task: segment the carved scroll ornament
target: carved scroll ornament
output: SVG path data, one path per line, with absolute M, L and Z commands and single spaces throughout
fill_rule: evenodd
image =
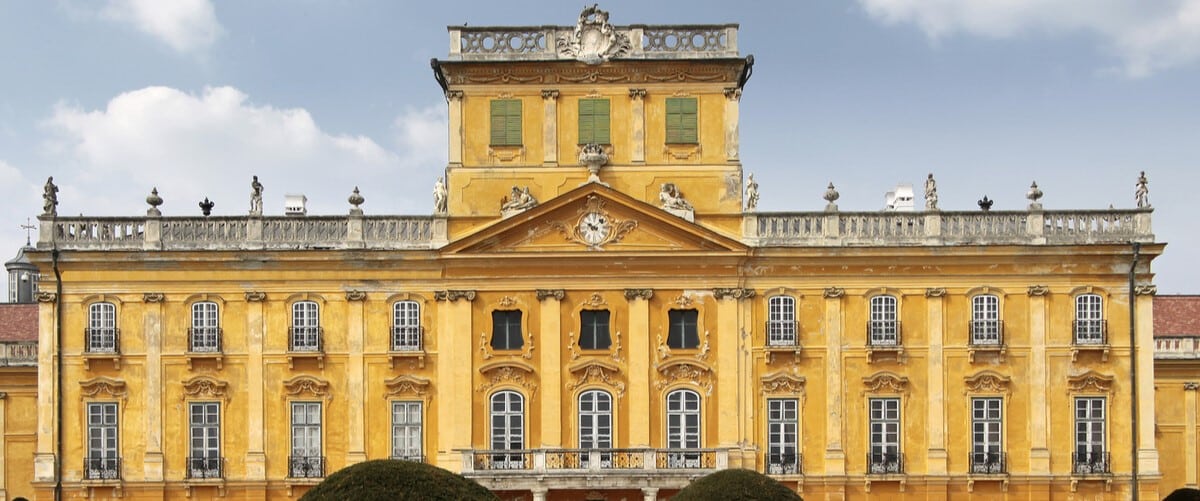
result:
M 228 383 L 221 381 L 209 376 L 197 376 L 182 382 L 184 391 L 183 398 L 215 398 L 224 400 L 228 400 L 229 396 L 227 391 Z
M 125 381 L 102 376 L 98 376 L 84 381 L 80 381 L 81 391 L 81 396 L 87 398 L 117 398 L 124 399 L 128 396 Z
M 321 380 L 312 376 L 300 375 L 283 382 L 287 396 L 299 396 L 306 393 L 316 397 L 329 399 L 330 395 L 329 389 L 331 385 L 326 381 Z
M 908 378 L 891 372 L 883 371 L 862 379 L 863 383 L 865 387 L 864 391 L 868 393 L 907 393 Z
M 427 394 L 431 384 L 430 380 L 405 374 L 397 376 L 384 382 L 386 388 L 385 399 L 396 396 L 411 395 L 424 398 Z
M 1082 374 L 1068 377 L 1068 390 L 1071 392 L 1095 392 L 1106 393 L 1111 392 L 1113 383 L 1115 378 L 1111 376 L 1102 374 L 1090 370 Z
M 803 394 L 805 390 L 806 379 L 802 376 L 794 375 L 786 373 L 776 373 L 762 378 L 760 384 L 760 391 L 764 394 Z
M 966 389 L 965 393 L 1008 393 L 1011 378 L 992 371 L 982 371 L 972 376 L 964 378 Z

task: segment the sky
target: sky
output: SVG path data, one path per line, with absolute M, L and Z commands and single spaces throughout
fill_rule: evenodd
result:
M 1038 182 L 1046 209 L 1132 208 L 1138 172 L 1147 172 L 1156 240 L 1169 245 L 1154 265 L 1159 293 L 1200 293 L 1200 247 L 1195 204 L 1200 172 L 1200 0 L 883 0 L 755 2 L 622 0 L 601 3 L 614 24 L 739 23 L 740 53 L 755 55 L 754 73 L 741 99 L 741 154 L 744 170 L 760 182 L 761 211 L 819 211 L 827 183 L 837 185 L 840 210 L 880 210 L 887 190 L 909 182 L 919 190 L 927 173 L 935 174 L 942 210 L 978 210 L 975 201 L 987 194 L 997 210 L 1023 210 L 1030 182 Z M 59 185 L 59 215 L 134 216 L 145 214 L 145 198 L 155 186 L 164 200 L 163 215 L 199 215 L 198 201 L 210 198 L 216 215 L 245 215 L 251 174 L 261 177 L 267 214 L 281 214 L 284 193 L 304 193 L 310 214 L 346 214 L 350 192 L 358 185 L 368 214 L 431 214 L 431 188 L 446 164 L 446 104 L 428 62 L 448 55 L 447 26 L 573 25 L 583 4 L 524 0 L 440 2 L 261 0 L 251 2 L 199 0 L 0 0 L 0 256 L 13 256 L 24 242 L 26 217 L 35 224 L 47 175 Z

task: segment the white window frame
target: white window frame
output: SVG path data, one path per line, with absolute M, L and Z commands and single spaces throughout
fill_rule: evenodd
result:
M 514 454 L 493 454 L 491 458 L 491 469 L 522 469 L 526 468 L 524 449 L 525 445 L 525 401 L 523 395 L 515 391 L 504 390 L 494 393 L 489 399 L 489 438 L 492 451 L 519 451 Z
M 800 473 L 800 451 L 798 431 L 799 427 L 799 400 L 794 398 L 768 398 L 767 403 L 767 455 L 766 459 L 767 473 L 775 475 Z
M 1082 345 L 1099 345 L 1106 344 L 1106 340 L 1104 320 L 1104 299 L 1101 295 L 1093 293 L 1086 293 L 1075 296 L 1075 323 L 1073 331 L 1074 343 Z
M 699 449 L 701 445 L 702 415 L 702 400 L 700 394 L 692 390 L 686 389 L 680 389 L 669 392 L 666 397 L 667 410 L 666 415 L 666 444 L 668 451 L 667 468 L 701 468 L 701 454 L 697 452 L 681 452 L 689 450 Z
M 324 476 L 323 439 L 323 406 L 321 402 L 305 401 L 294 401 L 289 404 L 290 414 L 291 435 L 289 463 L 289 478 L 320 478 Z
M 901 397 L 875 397 L 868 399 L 869 425 L 869 447 L 868 474 L 898 474 L 903 473 L 902 453 L 902 430 Z
M 109 302 L 97 302 L 89 305 L 88 310 L 87 353 L 119 353 L 117 338 L 116 313 L 116 304 Z
M 423 346 L 420 302 L 409 300 L 403 300 L 394 302 L 393 307 L 392 351 L 421 351 Z
M 208 301 L 199 301 L 192 304 L 191 310 L 190 351 L 195 352 L 216 353 L 221 351 L 220 340 L 220 308 L 216 302 Z
M 220 406 L 219 402 L 198 401 L 188 403 L 189 442 L 188 447 L 189 452 L 187 468 L 188 478 L 198 479 L 211 478 L 222 478 L 223 467 L 221 453 L 221 427 Z
M 1074 432 L 1073 471 L 1078 474 L 1111 473 L 1106 440 L 1107 398 L 1102 396 L 1075 396 L 1074 401 Z
M 321 352 L 320 307 L 316 301 L 297 301 L 291 304 L 292 322 L 290 351 L 303 352 Z
M 971 437 L 972 443 L 970 467 L 970 472 L 978 474 L 994 474 L 1005 473 L 1005 466 L 1003 434 L 1003 397 L 972 397 L 970 401 L 971 407 Z
M 970 332 L 972 345 L 995 346 L 1002 344 L 1001 327 L 999 312 L 999 296 L 992 294 L 980 294 L 971 297 L 971 307 L 972 315 Z
M 897 297 L 887 294 L 883 294 L 870 297 L 869 302 L 869 314 L 868 341 L 871 346 L 900 346 L 900 333 L 898 317 L 899 302 Z
M 85 479 L 94 480 L 113 480 L 121 478 L 119 408 L 117 402 L 88 402 L 85 406 L 87 431 L 86 455 L 84 459 L 84 469 Z
M 395 459 L 420 462 L 424 462 L 423 447 L 423 401 L 392 401 L 392 439 L 391 458 Z
M 580 393 L 578 399 L 578 440 L 579 448 L 585 451 L 598 450 L 606 451 L 599 454 L 599 460 L 602 468 L 611 466 L 612 456 L 608 450 L 613 449 L 613 435 L 614 431 L 613 418 L 613 399 L 610 393 L 602 390 L 590 390 Z M 589 466 L 590 454 L 586 451 L 581 459 L 581 467 L 585 468 Z
M 767 345 L 772 346 L 793 346 L 797 345 L 796 302 L 794 297 L 787 295 L 778 295 L 768 298 Z
M 8 303 L 16 303 L 18 298 L 18 290 L 17 288 L 19 271 L 13 271 L 8 274 L 9 278 L 8 284 L 9 298 Z

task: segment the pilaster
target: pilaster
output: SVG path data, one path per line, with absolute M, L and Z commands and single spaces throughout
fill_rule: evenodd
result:
M 557 115 L 557 101 L 560 94 L 558 90 L 552 89 L 541 90 L 541 94 L 543 101 L 544 114 L 543 125 L 543 148 L 544 152 L 543 165 L 552 166 L 558 165 Z
M 438 405 L 438 438 L 437 442 L 438 466 L 458 473 L 462 468 L 462 454 L 456 451 L 472 449 L 471 434 L 474 425 L 472 398 L 463 398 L 474 394 L 472 387 L 474 364 L 470 362 L 471 358 L 462 359 L 463 354 L 473 353 L 473 341 L 472 302 L 476 296 L 474 291 L 450 291 L 437 291 L 434 296 L 438 301 L 438 327 L 437 384 L 435 388 Z
M 264 343 L 266 294 L 262 292 L 245 292 L 246 301 L 247 371 L 247 402 L 248 412 L 246 472 L 246 479 L 252 481 L 266 480 L 265 430 L 268 425 L 264 419 L 264 394 L 263 353 Z
M 561 341 L 561 301 L 564 296 L 564 290 L 537 290 L 537 296 L 540 302 L 540 368 L 541 376 L 540 397 L 541 415 L 542 447 L 551 448 L 562 447 L 562 400 L 561 390 L 562 386 Z
M 631 129 L 632 135 L 631 141 L 632 145 L 631 162 L 635 164 L 641 164 L 645 163 L 645 116 L 644 99 L 646 95 L 646 89 L 629 89 L 629 95 L 631 99 L 631 113 L 633 121 Z
M 726 160 L 729 162 L 737 162 L 739 159 L 739 116 L 740 98 L 743 91 L 739 88 L 725 88 L 724 93 L 726 98 L 725 105 L 725 118 L 724 123 Z
M 160 293 L 145 293 L 143 297 L 144 306 L 143 317 L 143 334 L 146 354 L 145 375 L 145 439 L 146 449 L 144 459 L 144 480 L 151 482 L 162 481 L 164 461 L 162 446 L 163 430 L 163 407 L 162 403 L 163 381 L 161 357 L 162 353 L 162 323 L 163 305 L 165 301 L 164 295 Z
M 937 288 L 925 291 L 927 311 L 926 328 L 928 337 L 927 394 L 928 402 L 927 421 L 929 429 L 929 446 L 927 460 L 927 473 L 931 475 L 945 475 L 947 471 L 947 462 L 945 412 L 944 325 L 944 301 L 945 289 Z
M 1185 428 L 1184 436 L 1185 452 L 1184 456 L 1185 464 L 1185 487 L 1198 488 L 1197 455 L 1197 393 L 1200 383 L 1194 382 L 1188 382 L 1184 384 Z
M 6 428 L 5 418 L 6 414 L 6 400 L 7 394 L 0 391 L 0 500 L 6 499 L 6 483 L 7 473 L 6 459 L 7 457 L 5 432 Z
M 653 291 L 649 289 L 627 289 L 624 294 L 629 303 L 629 382 L 635 382 L 628 387 L 629 416 L 650 416 L 650 372 L 651 342 L 649 330 L 649 301 L 653 295 Z M 650 447 L 650 424 L 647 419 L 630 420 L 629 448 L 643 448 Z M 636 384 L 644 380 L 647 384 Z
M 826 340 L 826 395 L 825 412 L 827 413 L 826 424 L 825 475 L 845 476 L 845 453 L 843 445 L 843 433 L 842 424 L 845 418 L 844 391 L 842 383 L 845 378 L 841 347 L 843 322 L 842 301 L 844 289 L 832 287 L 824 290 L 824 307 L 825 317 L 824 321 Z
M 1048 404 L 1048 386 L 1046 345 L 1047 331 L 1046 314 L 1048 289 L 1044 286 L 1032 286 L 1028 289 L 1029 303 L 1029 337 L 1030 347 L 1029 364 L 1026 370 L 1029 379 L 1030 401 L 1028 426 L 1030 445 L 1029 473 L 1035 475 L 1050 475 L 1050 454 L 1048 446 L 1049 431 Z
M 1159 475 L 1158 453 L 1155 440 L 1155 398 L 1154 379 L 1153 298 L 1157 291 L 1156 287 L 1152 285 L 1136 287 L 1134 293 L 1136 313 L 1136 323 L 1134 355 L 1137 359 L 1138 409 L 1138 475 Z
M 348 444 L 346 465 L 351 465 L 366 461 L 367 457 L 365 438 L 366 416 L 365 388 L 364 337 L 365 307 L 368 295 L 359 291 L 351 291 L 346 294 L 347 306 L 347 346 L 348 350 L 347 373 L 347 392 Z
M 56 310 L 59 298 L 55 293 L 42 293 L 38 295 L 39 309 L 39 329 L 37 405 L 37 440 L 34 461 L 34 482 L 55 482 L 56 445 L 55 424 L 57 420 L 59 395 L 55 384 L 58 379 L 56 330 L 57 326 Z M 42 220 L 42 228 L 48 228 L 46 221 Z
M 717 446 L 723 448 L 737 448 L 740 438 L 739 413 L 746 408 L 746 402 L 740 401 L 739 382 L 744 368 L 740 366 L 738 356 L 740 351 L 741 338 L 739 330 L 739 303 L 754 296 L 754 291 L 749 289 L 716 289 L 713 294 L 718 299 L 717 312 L 717 326 L 716 367 L 721 368 L 717 372 L 716 402 L 717 406 Z
M 462 166 L 463 149 L 463 130 L 462 107 L 464 95 L 463 91 L 459 90 L 450 90 L 445 93 L 449 109 L 448 116 L 449 138 L 448 145 L 449 149 L 448 154 L 448 162 L 451 167 L 458 167 Z

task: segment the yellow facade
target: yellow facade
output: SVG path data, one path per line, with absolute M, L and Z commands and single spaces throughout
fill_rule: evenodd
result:
M 548 30 L 546 51 L 520 55 L 472 52 L 472 40 L 506 28 L 451 28 L 464 49 L 434 66 L 448 100 L 450 135 L 446 207 L 430 216 L 279 217 L 102 219 L 43 216 L 35 262 L 42 271 L 39 400 L 35 478 L 39 499 L 51 499 L 59 478 L 64 499 L 288 499 L 345 465 L 396 455 L 395 402 L 418 405 L 420 459 L 464 474 L 512 499 L 664 499 L 699 475 L 727 467 L 763 470 L 812 499 L 1127 499 L 1136 463 L 1144 499 L 1159 497 L 1151 351 L 1151 259 L 1163 251 L 1149 230 L 1149 210 L 1061 211 L 858 213 L 764 213 L 747 206 L 738 147 L 738 101 L 753 60 L 737 55 L 735 26 L 686 27 L 707 34 L 713 46 L 691 52 L 648 45 L 622 52 L 595 35 L 613 32 L 641 41 L 680 27 L 613 27 L 582 15 L 578 25 Z M 610 100 L 610 140 L 595 181 L 580 160 L 577 105 L 580 98 Z M 217 404 L 220 469 L 211 478 L 193 478 L 194 404 Z M 976 398 L 997 398 L 1000 469 L 973 457 L 972 406 Z M 1094 398 L 1104 408 L 1095 445 L 1112 459 L 1074 464 L 1079 398 Z M 101 429 L 87 420 L 115 403 L 117 468 L 84 464 Z M 490 144 L 491 101 L 520 100 L 520 145 Z M 667 143 L 667 98 L 695 98 L 696 142 Z M 200 353 L 191 346 L 199 303 L 215 305 L 221 337 L 218 350 Z M 996 342 L 971 343 L 976 297 L 995 305 Z M 597 415 L 582 412 L 583 400 L 608 397 L 606 445 L 580 437 Z M 299 436 L 310 431 L 325 467 L 312 476 L 291 461 Z M 397 312 L 415 305 L 420 343 L 413 349 L 397 348 Z M 584 312 L 607 312 L 608 346 L 586 349 Z M 1095 301 L 1096 343 L 1079 342 L 1079 297 Z M 773 426 L 792 430 L 798 459 L 771 456 Z M 297 342 L 310 304 L 316 313 L 319 345 Z M 896 458 L 878 441 L 870 430 L 894 425 Z M 527 190 L 538 202 L 502 211 L 515 188 Z M 1129 314 L 1136 309 L 1137 368 L 1133 374 Z M 894 403 L 899 418 L 875 420 L 870 409 Z M 1140 242 L 1134 289 L 1130 288 L 1131 240 Z M 554 52 L 556 39 L 579 42 L 575 53 Z M 687 204 L 669 205 L 666 185 L 674 185 Z M 501 335 L 498 318 L 518 318 L 520 326 Z M 796 416 L 775 419 L 770 410 L 791 405 Z M 317 404 L 313 415 L 296 416 L 300 403 Z M 115 347 L 95 349 L 112 327 Z M 94 318 L 108 307 L 115 314 L 110 325 Z

